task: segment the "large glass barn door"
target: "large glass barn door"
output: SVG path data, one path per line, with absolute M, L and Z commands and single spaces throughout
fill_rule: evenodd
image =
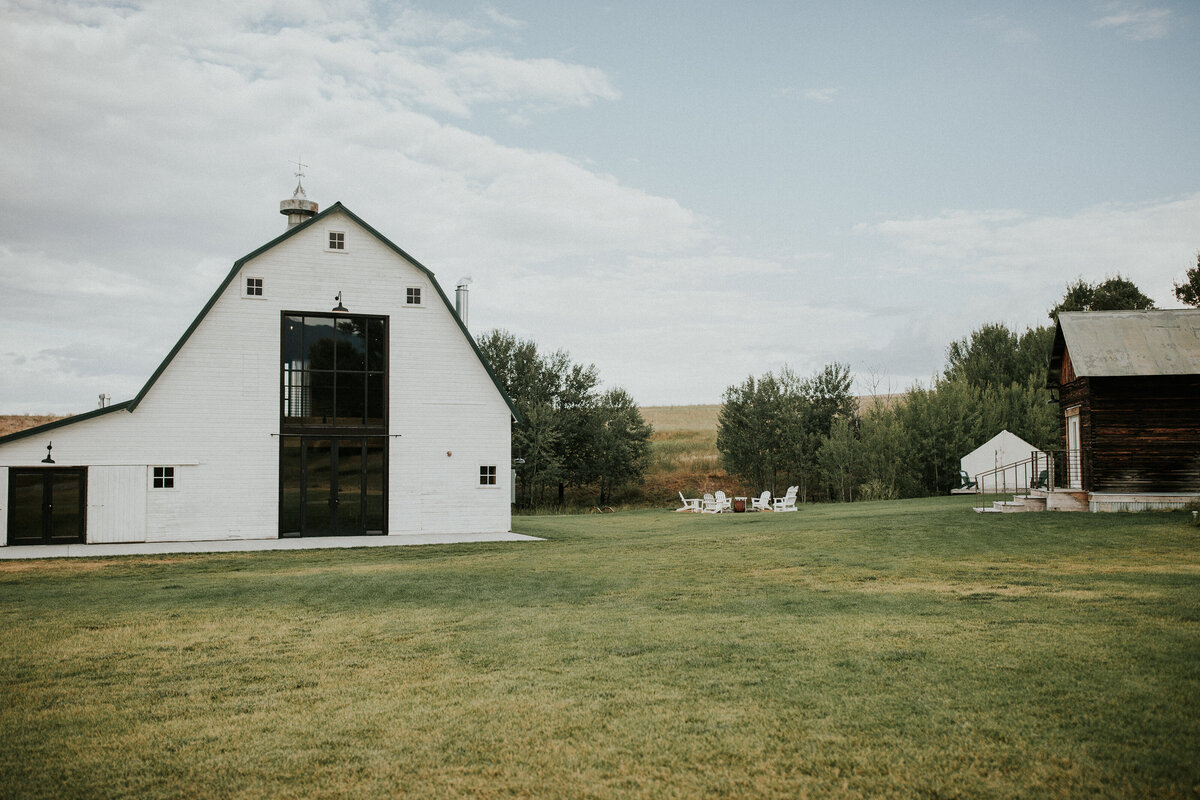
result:
M 336 313 L 284 312 L 282 316 L 280 396 L 280 536 L 360 535 L 386 532 L 387 436 L 388 425 L 387 318 Z
M 283 436 L 281 459 L 281 536 L 301 536 L 367 535 L 384 533 L 386 472 L 385 439 L 381 437 L 364 437 L 331 439 L 306 436 Z
M 31 545 L 84 543 L 86 535 L 86 469 L 66 468 L 14 468 L 9 471 L 8 545 Z

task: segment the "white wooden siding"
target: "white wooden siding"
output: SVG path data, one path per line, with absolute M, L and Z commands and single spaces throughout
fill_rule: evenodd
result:
M 309 227 L 246 263 L 133 413 L 117 411 L 0 446 L 0 465 L 37 466 L 52 439 L 57 466 L 176 466 L 174 490 L 143 489 L 143 501 L 108 505 L 108 495 L 126 490 L 122 472 L 104 476 L 105 501 L 99 524 L 106 541 L 155 541 L 277 537 L 278 533 L 279 385 L 281 311 L 329 312 L 339 291 L 350 313 L 389 317 L 389 533 L 509 531 L 510 411 L 447 308 L 423 273 L 343 214 L 333 214 L 322 227 Z M 263 301 L 242 302 L 246 274 L 263 278 L 267 296 Z M 478 466 L 496 464 L 499 492 L 478 492 Z M 425 313 L 405 313 L 405 287 L 422 284 Z M 331 254 L 326 248 L 328 228 L 346 231 L 346 250 Z
M 102 543 L 144 541 L 146 534 L 146 504 L 147 468 L 143 466 L 91 466 L 87 474 L 87 499 L 86 542 L 91 543 Z

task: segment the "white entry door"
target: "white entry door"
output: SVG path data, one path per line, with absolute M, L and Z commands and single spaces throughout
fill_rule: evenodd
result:
M 1080 429 L 1079 413 L 1077 408 L 1066 411 L 1067 435 L 1067 487 L 1073 489 L 1082 489 L 1081 476 Z

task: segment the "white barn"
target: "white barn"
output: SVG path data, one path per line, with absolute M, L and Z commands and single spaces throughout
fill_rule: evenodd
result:
M 1033 466 L 1031 456 L 1035 453 L 1042 455 L 1041 451 L 1008 430 L 1003 430 L 994 437 L 961 459 L 960 468 L 974 481 L 978 481 L 980 491 L 989 492 L 1028 489 L 1037 476 L 1032 474 Z
M 296 197 L 280 206 L 291 222 L 285 233 L 236 262 L 218 289 L 134 399 L 0 438 L 0 545 L 271 539 L 281 537 L 424 533 L 493 533 L 510 531 L 510 433 L 516 411 L 432 273 L 338 202 L 320 214 L 298 186 Z

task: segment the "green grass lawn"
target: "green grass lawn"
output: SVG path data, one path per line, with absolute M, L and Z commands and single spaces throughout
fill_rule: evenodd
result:
M 598 516 L 516 518 L 516 531 L 547 538 L 534 543 L 0 563 L 0 795 L 7 797 L 637 797 L 1196 797 L 1200 790 L 1200 531 L 1182 514 L 1102 515 L 1076 514 L 974 515 L 968 497 L 807 507 L 797 513 L 702 516 L 650 511 Z

